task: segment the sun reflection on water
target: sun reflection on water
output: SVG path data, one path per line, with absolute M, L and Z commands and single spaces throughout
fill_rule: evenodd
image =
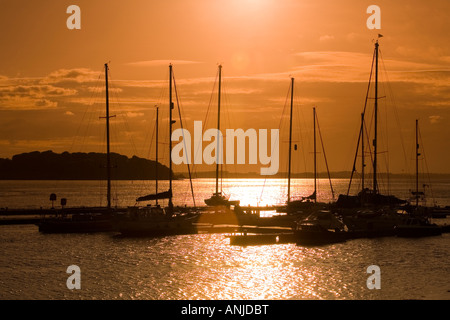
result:
M 224 234 L 202 234 L 148 239 L 115 237 L 108 234 L 62 234 L 48 235 L 40 233 L 34 225 L 15 226 L 1 226 L 0 241 L 4 254 L 0 256 L 1 297 L 7 299 L 222 299 L 444 299 L 449 298 L 448 259 L 449 234 L 417 240 L 392 237 L 377 239 L 359 239 L 332 245 L 309 247 L 287 244 L 242 247 L 231 246 Z M 222 186 L 231 199 L 241 200 L 242 205 L 259 205 L 285 203 L 286 181 L 282 179 L 229 179 Z M 20 195 L 25 190 L 34 190 L 30 204 L 41 198 L 48 201 L 48 196 L 54 189 L 52 182 L 40 182 L 37 188 L 34 182 L 15 182 L 2 184 L 12 208 L 31 200 Z M 58 197 L 84 200 L 83 205 L 95 204 L 96 183 L 84 182 L 66 182 L 67 194 L 58 193 Z M 74 291 L 67 290 L 65 269 L 72 264 L 80 265 L 83 275 L 82 290 Z M 382 268 L 382 290 L 370 290 L 366 287 L 367 267 L 374 264 Z M 203 200 L 210 197 L 215 184 L 213 179 L 199 179 L 195 184 L 197 204 L 204 205 Z M 136 195 L 143 195 L 135 182 L 123 181 L 119 198 L 124 199 L 124 204 L 134 204 Z M 174 184 L 176 204 L 190 204 L 188 200 L 191 196 L 188 180 L 176 180 Z M 297 178 L 293 183 L 293 195 L 311 195 L 311 181 Z M 336 180 L 336 194 L 347 189 L 347 180 Z M 442 197 L 448 202 L 448 187 L 439 190 Z M 406 185 L 400 181 L 395 190 L 404 190 Z M 85 186 L 85 196 L 78 197 L 81 186 Z M 161 181 L 161 190 L 168 186 L 166 181 Z M 329 196 L 324 189 L 323 199 Z M 264 201 L 259 201 L 262 193 Z
M 229 239 L 222 234 L 206 234 L 166 237 L 157 239 L 112 237 L 106 234 L 42 235 L 32 226 L 2 226 L 0 241 L 5 254 L 0 260 L 0 273 L 2 281 L 2 298 L 9 299 L 146 299 L 157 300 L 196 299 L 213 300 L 226 299 L 237 300 L 270 299 L 407 299 L 448 298 L 448 269 L 446 262 L 450 237 L 443 236 L 441 240 L 425 239 L 418 241 L 397 238 L 375 239 L 359 239 L 339 244 L 311 247 L 288 244 L 240 247 L 230 246 Z M 82 290 L 70 291 L 65 286 L 67 278 L 64 266 L 79 264 L 83 274 Z M 368 290 L 366 286 L 367 275 L 366 268 L 374 263 L 382 268 L 382 290 Z
M 159 299 L 229 299 L 233 300 L 260 299 L 334 299 L 341 298 L 346 290 L 345 281 L 346 276 L 341 273 L 347 271 L 337 264 L 339 259 L 333 252 L 333 247 L 319 248 L 300 247 L 293 244 L 288 244 L 242 247 L 229 245 L 229 240 L 222 235 L 205 235 L 177 237 L 178 242 L 166 239 L 164 244 L 159 243 L 148 253 L 150 260 L 156 249 L 171 248 L 160 253 L 169 255 L 170 264 L 158 266 L 161 272 L 155 277 L 148 276 L 146 285 L 139 284 L 141 291 L 135 293 L 135 297 L 155 296 L 155 289 Z M 153 287 L 154 283 L 159 283 L 159 288 Z M 338 247 L 335 251 L 340 252 Z M 190 245 L 186 246 L 187 241 Z
M 287 202 L 287 179 L 227 179 L 223 184 L 222 188 L 225 194 L 229 195 L 231 200 L 239 200 L 241 206 L 265 206 L 282 205 Z M 291 179 L 291 199 L 298 199 L 302 197 L 310 196 L 313 192 L 313 179 Z M 318 179 L 318 200 L 328 202 L 332 200 L 332 194 L 327 179 Z M 211 179 L 204 179 L 202 182 L 202 189 L 197 189 L 199 194 L 203 194 L 203 188 L 207 188 L 207 185 L 215 182 Z

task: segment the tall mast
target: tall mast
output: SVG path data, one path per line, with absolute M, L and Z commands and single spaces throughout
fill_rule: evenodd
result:
M 379 46 L 378 39 L 375 44 L 376 69 L 375 72 L 375 97 L 374 120 L 374 124 L 375 128 L 373 144 L 374 146 L 374 152 L 373 173 L 373 190 L 374 194 L 378 193 L 377 178 L 377 158 L 378 150 L 377 146 L 378 124 L 378 48 Z
M 173 123 L 172 118 L 172 111 L 174 107 L 174 105 L 172 99 L 172 77 L 173 79 L 172 70 L 172 64 L 170 64 L 169 67 L 169 194 L 170 192 L 169 199 L 169 215 L 171 215 L 173 210 L 172 193 L 172 153 L 171 155 L 172 147 L 172 142 L 171 138 L 172 132 L 172 127 Z
M 292 122 L 293 106 L 294 86 L 294 78 L 291 78 L 291 95 L 290 114 L 290 118 L 289 137 L 289 145 L 288 174 L 288 190 L 287 201 L 289 204 L 290 200 L 290 189 L 291 169 L 291 156 L 292 150 L 291 146 L 292 140 Z
M 158 137 L 159 127 L 158 129 L 159 123 L 159 108 L 160 107 L 156 106 L 156 129 L 155 127 L 156 133 L 156 153 L 155 176 L 155 187 L 156 189 L 155 194 L 158 194 L 158 140 L 159 142 Z M 156 206 L 158 203 L 158 197 L 156 197 Z
M 219 74 L 218 95 L 218 107 L 217 128 L 217 134 L 216 141 L 217 139 L 216 158 L 216 189 L 215 193 L 218 194 L 218 188 L 219 184 L 218 183 L 219 177 L 219 173 L 220 145 L 220 115 L 221 95 L 221 75 L 222 67 L 223 66 L 219 65 Z
M 314 200 L 316 203 L 317 191 L 317 170 L 316 151 L 316 110 L 314 106 L 313 108 L 313 128 L 314 128 L 313 132 L 314 138 Z
M 420 154 L 419 151 L 418 132 L 418 120 L 416 119 L 416 141 L 416 207 L 420 206 L 419 205 L 419 192 L 418 187 L 419 189 L 418 174 L 419 176 L 418 167 L 418 158 Z
M 107 208 L 110 209 L 111 207 L 111 175 L 110 152 L 110 134 L 109 117 L 110 119 L 109 112 L 109 100 L 108 77 L 108 65 L 106 62 L 104 66 L 105 68 L 105 78 L 106 100 L 106 129 L 107 149 L 107 153 L 106 157 L 107 163 L 106 162 L 107 174 Z
M 364 144 L 364 113 L 361 113 L 361 150 L 362 166 L 361 171 L 362 177 L 361 179 L 362 189 L 363 191 L 365 187 L 364 182 L 365 184 L 365 169 L 365 163 Z

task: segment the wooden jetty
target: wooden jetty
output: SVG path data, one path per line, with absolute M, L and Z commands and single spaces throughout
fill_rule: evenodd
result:
M 274 233 L 268 233 L 266 234 L 236 234 L 227 236 L 230 240 L 230 245 L 248 246 L 253 245 L 265 245 L 278 244 L 295 243 L 295 238 L 293 233 L 280 233 L 282 234 Z
M 35 209 L 37 208 L 23 209 L 12 209 L 4 208 L 0 209 L 0 225 L 27 224 L 35 224 L 39 223 L 42 219 L 56 217 L 61 216 L 70 216 L 80 214 L 103 214 L 111 211 L 115 213 L 124 212 L 128 209 L 124 208 L 118 208 L 108 209 L 104 207 L 70 207 L 68 208 L 52 208 L 43 208 Z
M 243 246 L 254 245 L 280 244 L 287 243 L 291 243 L 295 242 L 293 230 L 291 228 L 270 226 L 240 225 L 199 225 L 197 229 L 199 233 L 227 233 L 226 237 L 230 239 L 230 245 L 239 245 Z

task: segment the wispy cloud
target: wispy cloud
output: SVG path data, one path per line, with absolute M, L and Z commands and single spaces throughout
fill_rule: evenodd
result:
M 372 54 L 368 54 L 356 52 L 335 51 L 317 51 L 315 52 L 302 52 L 294 54 L 297 60 L 297 65 L 294 69 L 301 77 L 305 81 L 338 82 L 367 82 L 373 58 Z M 429 63 L 388 58 L 380 61 L 380 71 L 387 72 L 390 81 L 442 84 L 449 80 L 450 74 L 450 69 L 448 65 L 444 63 Z
M 76 95 L 77 90 L 69 88 L 64 88 L 43 84 L 30 84 L 22 82 L 22 84 L 14 86 L 15 85 L 10 85 L 0 88 L 0 109 L 6 110 L 7 109 L 14 110 L 45 109 L 54 108 L 58 105 L 56 99 L 66 96 Z
M 98 71 L 93 71 L 89 69 L 85 68 L 77 68 L 73 69 L 60 69 L 52 72 L 44 78 L 42 79 L 41 83 L 55 83 L 68 82 L 85 83 L 94 81 L 98 81 L 102 73 Z
M 429 116 L 429 120 L 431 124 L 436 124 L 442 121 L 442 117 L 438 115 L 431 115 L 433 116 Z
M 126 115 L 127 117 L 132 118 L 139 117 L 143 117 L 145 114 L 141 112 L 127 112 Z

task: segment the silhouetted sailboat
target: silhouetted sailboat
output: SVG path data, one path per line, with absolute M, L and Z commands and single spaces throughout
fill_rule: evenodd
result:
M 139 197 L 136 200 L 136 202 L 152 201 L 154 200 L 155 201 L 155 205 L 158 206 L 158 200 L 168 199 L 170 200 L 172 196 L 171 188 L 169 188 L 169 190 L 162 192 L 158 192 L 158 168 L 159 167 L 155 166 L 155 193 Z M 155 162 L 158 163 L 158 156 L 159 134 L 159 107 L 156 107 L 156 118 L 155 125 L 156 139 L 156 143 L 155 150 L 156 148 Z M 170 180 L 173 177 L 169 177 Z
M 78 213 L 67 215 L 63 210 L 60 215 L 53 218 L 45 218 L 38 223 L 39 231 L 45 233 L 87 233 L 112 231 L 112 215 L 116 210 L 111 208 L 111 172 L 110 149 L 110 132 L 109 119 L 114 116 L 109 116 L 109 99 L 108 76 L 108 65 L 106 62 L 104 66 L 105 72 L 106 108 L 106 135 L 107 145 L 106 162 L 107 184 L 107 206 L 101 210 L 97 208 L 95 210 L 87 208 L 81 208 Z
M 292 200 L 288 197 L 288 203 L 287 205 L 288 213 L 293 213 L 304 210 L 307 213 L 311 213 L 311 211 L 316 211 L 320 209 L 326 209 L 329 205 L 329 203 L 321 202 L 317 201 L 317 162 L 316 133 L 316 125 L 317 117 L 316 110 L 317 109 L 313 108 L 314 137 L 314 161 L 313 159 L 314 167 L 313 173 L 314 177 L 314 189 L 312 194 L 308 196 L 298 199 Z M 334 199 L 334 191 L 332 186 L 330 174 L 328 168 L 326 157 L 325 156 L 325 161 L 327 165 L 327 170 L 330 183 L 330 187 L 333 199 Z M 322 141 L 322 148 L 324 152 L 324 150 Z
M 225 206 L 227 207 L 239 205 L 240 201 L 238 200 L 229 200 L 229 196 L 225 195 L 222 190 L 219 190 L 219 175 L 220 149 L 221 151 L 220 144 L 220 117 L 221 109 L 220 111 L 221 105 L 221 83 L 222 67 L 223 66 L 219 65 L 218 70 L 219 74 L 218 75 L 218 105 L 217 128 L 217 132 L 216 141 L 217 145 L 216 150 L 216 162 L 215 185 L 215 191 L 211 197 L 204 200 L 207 206 Z
M 197 229 L 194 223 L 198 215 L 188 212 L 174 210 L 172 199 L 173 195 L 172 190 L 173 171 L 172 170 L 172 143 L 171 138 L 169 138 L 169 190 L 137 198 L 137 202 L 155 200 L 168 199 L 168 207 L 163 208 L 157 204 L 154 206 L 139 206 L 129 207 L 127 213 L 123 215 L 117 215 L 114 220 L 114 229 L 125 236 L 138 236 L 155 237 L 172 235 L 189 234 L 197 233 Z M 173 73 L 172 68 L 172 64 L 169 67 L 169 137 L 172 135 L 172 127 L 175 121 L 172 120 L 172 111 L 174 107 L 172 96 Z M 158 181 L 156 178 L 156 186 Z
M 316 107 L 313 108 L 314 148 L 314 189 L 311 195 L 297 199 L 291 199 L 291 178 L 292 156 L 292 136 L 294 93 L 294 78 L 291 78 L 291 85 L 290 108 L 289 129 L 288 174 L 287 199 L 286 204 L 287 202 L 286 210 L 288 214 L 293 214 L 305 216 L 312 213 L 313 211 L 326 208 L 327 203 L 317 202 L 317 168 L 316 133 L 316 121 L 317 123 Z M 330 183 L 332 193 L 334 194 L 331 184 L 331 178 Z
M 377 38 L 375 45 L 372 66 L 373 71 L 373 62 L 375 62 L 374 113 L 373 165 L 373 172 L 372 189 L 364 187 L 364 149 L 362 151 L 362 190 L 356 195 L 349 195 L 353 174 L 356 170 L 356 161 L 358 153 L 358 149 L 361 141 L 362 148 L 364 148 L 364 135 L 365 128 L 364 123 L 364 116 L 367 104 L 370 85 L 370 80 L 366 98 L 366 103 L 361 119 L 361 128 L 354 160 L 352 173 L 347 193 L 339 195 L 334 208 L 343 216 L 344 221 L 355 237 L 360 236 L 383 236 L 396 234 L 394 228 L 403 221 L 403 217 L 397 211 L 400 206 L 406 203 L 406 200 L 400 199 L 393 195 L 384 195 L 379 192 L 378 177 L 377 169 L 378 165 L 378 101 L 380 98 L 378 95 L 378 71 L 379 49 L 379 43 Z M 372 70 L 370 77 L 372 79 Z
M 420 155 L 419 150 L 418 127 L 418 120 L 416 120 L 415 133 L 415 143 L 416 147 L 415 152 L 415 164 L 416 170 L 415 191 L 411 191 L 414 197 L 415 203 L 415 208 L 411 211 L 407 220 L 403 223 L 397 226 L 396 227 L 396 235 L 400 237 L 415 237 L 436 236 L 442 234 L 442 229 L 438 225 L 431 223 L 430 218 L 431 212 L 430 208 L 424 207 L 419 205 L 419 201 L 422 196 L 424 196 L 424 192 L 419 191 L 419 157 Z
M 367 89 L 366 102 L 361 118 L 361 125 L 360 134 L 358 138 L 357 149 L 354 160 L 352 172 L 348 189 L 346 195 L 340 194 L 337 201 L 337 207 L 348 207 L 348 208 L 363 207 L 398 206 L 407 202 L 392 195 L 384 195 L 379 192 L 378 177 L 378 112 L 378 101 L 380 98 L 378 95 L 378 72 L 379 50 L 379 43 L 377 38 L 375 45 L 374 54 L 373 58 L 375 62 L 375 75 L 374 90 L 375 94 L 374 101 L 374 134 L 373 145 L 374 149 L 373 154 L 373 170 L 372 189 L 366 188 L 364 185 L 364 171 L 365 165 L 364 158 L 364 132 L 365 128 L 364 123 L 366 109 L 369 91 Z M 356 171 L 356 165 L 355 167 L 360 142 L 361 142 L 362 172 L 362 190 L 357 195 L 353 196 L 349 195 L 351 185 L 354 172 Z M 370 80 L 369 82 L 369 89 L 370 87 Z

